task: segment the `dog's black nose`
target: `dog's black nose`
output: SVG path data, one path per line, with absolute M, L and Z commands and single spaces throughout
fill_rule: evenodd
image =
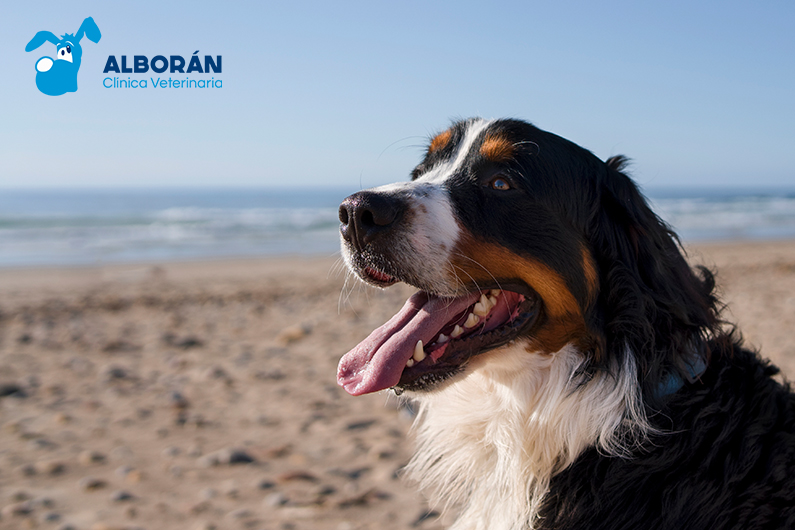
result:
M 368 244 L 387 233 L 395 226 L 402 216 L 404 209 L 403 202 L 400 198 L 383 193 L 368 191 L 362 191 L 347 197 L 342 203 L 339 209 L 340 227 L 343 238 L 360 250 Z

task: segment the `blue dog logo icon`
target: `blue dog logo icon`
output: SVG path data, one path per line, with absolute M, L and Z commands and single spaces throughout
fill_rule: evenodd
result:
M 46 95 L 57 96 L 70 92 L 76 92 L 78 88 L 77 83 L 77 75 L 80 67 L 82 55 L 82 49 L 79 43 L 84 35 L 91 41 L 95 43 L 99 42 L 102 34 L 91 16 L 83 21 L 76 35 L 64 34 L 60 40 L 52 33 L 48 31 L 39 31 L 25 47 L 26 53 L 34 50 L 46 42 L 50 42 L 56 45 L 56 59 L 47 56 L 41 57 L 36 63 L 36 84 L 39 90 Z

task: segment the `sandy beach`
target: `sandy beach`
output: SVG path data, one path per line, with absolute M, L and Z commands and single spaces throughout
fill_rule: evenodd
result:
M 412 290 L 400 285 L 381 292 L 349 281 L 336 258 L 275 258 L 184 263 L 138 264 L 76 268 L 0 269 L 0 529 L 35 528 L 68 530 L 158 529 L 318 529 L 322 530 L 441 529 L 446 521 L 398 475 L 410 456 L 412 411 L 387 394 L 351 398 L 334 383 L 338 358 L 394 313 Z M 749 344 L 758 347 L 791 378 L 795 378 L 795 241 L 688 245 L 691 261 L 716 269 L 728 320 L 737 324 Z

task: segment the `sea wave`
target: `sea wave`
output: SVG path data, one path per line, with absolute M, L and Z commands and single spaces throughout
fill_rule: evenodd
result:
M 337 206 L 350 190 L 272 191 L 259 190 L 183 191 L 123 193 L 119 192 L 4 192 L 0 197 L 0 266 L 87 264 L 108 262 L 176 260 L 213 257 L 300 254 L 335 254 L 339 245 Z M 684 192 L 651 194 L 651 203 L 656 212 L 676 230 L 684 241 L 787 238 L 795 238 L 795 193 L 698 193 Z
M 744 196 L 700 197 L 674 197 L 651 199 L 652 206 L 659 215 L 674 228 L 683 240 L 695 241 L 737 239 L 770 239 L 795 237 L 795 197 L 763 195 Z

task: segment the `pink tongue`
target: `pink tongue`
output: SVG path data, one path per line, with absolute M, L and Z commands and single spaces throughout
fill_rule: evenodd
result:
M 480 299 L 480 293 L 476 292 L 466 296 L 452 299 L 448 298 L 430 297 L 427 293 L 419 292 L 411 296 L 400 311 L 386 323 L 375 330 L 364 340 L 341 358 L 338 368 L 337 381 L 348 393 L 355 396 L 390 388 L 398 383 L 407 361 L 411 358 L 417 341 L 422 340 L 424 345 L 430 343 L 446 323 Z

